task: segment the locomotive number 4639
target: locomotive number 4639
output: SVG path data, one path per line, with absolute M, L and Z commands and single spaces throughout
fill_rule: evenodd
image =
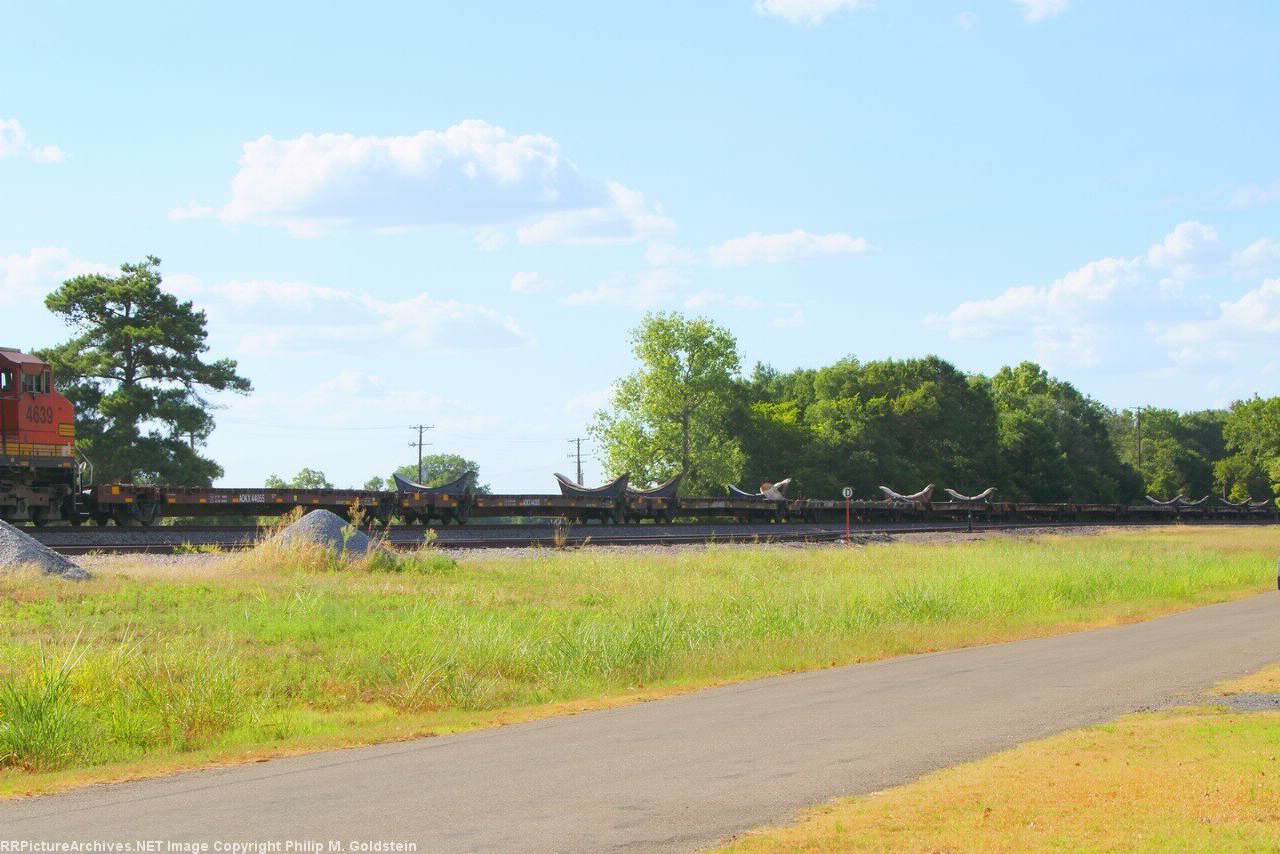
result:
M 26 420 L 32 423 L 39 424 L 51 424 L 54 420 L 54 410 L 51 406 L 29 405 L 26 411 Z

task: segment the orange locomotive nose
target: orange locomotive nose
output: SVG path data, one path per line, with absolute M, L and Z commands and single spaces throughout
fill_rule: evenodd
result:
M 37 524 L 74 514 L 75 462 L 75 408 L 54 386 L 49 366 L 43 360 L 12 348 L 0 348 L 0 480 L 7 484 L 0 492 L 0 517 L 8 521 L 30 521 Z

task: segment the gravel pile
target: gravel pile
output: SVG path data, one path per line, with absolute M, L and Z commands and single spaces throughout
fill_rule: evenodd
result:
M 59 554 L 20 530 L 0 520 L 0 574 L 16 569 L 21 566 L 33 566 L 46 573 L 59 575 L 65 578 L 75 580 L 86 579 L 90 577 L 89 573 L 67 558 Z
M 345 541 L 346 552 L 349 557 L 360 558 L 367 554 L 371 546 L 370 538 L 361 531 L 348 532 L 349 523 L 331 511 L 320 509 L 309 512 L 278 535 L 278 541 L 284 543 L 309 543 L 321 545 L 333 550 L 335 554 L 341 554 Z

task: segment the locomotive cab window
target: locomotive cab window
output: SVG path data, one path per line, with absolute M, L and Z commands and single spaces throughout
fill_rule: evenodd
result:
M 27 393 L 36 393 L 38 389 L 38 375 L 34 374 L 28 374 L 24 373 L 22 376 L 22 392 Z
M 12 391 L 14 384 L 14 377 L 12 369 L 0 369 L 0 392 Z

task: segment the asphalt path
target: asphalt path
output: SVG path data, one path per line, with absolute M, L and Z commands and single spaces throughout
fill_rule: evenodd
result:
M 207 843 L 281 843 L 277 851 L 380 850 L 351 844 L 416 842 L 418 851 L 686 851 L 704 847 L 760 824 L 785 821 L 805 805 L 904 783 L 931 770 L 986 755 L 1021 742 L 1196 694 L 1217 680 L 1280 661 L 1280 594 L 1272 593 L 1123 627 L 925 655 L 750 682 L 661 701 L 454 736 L 327 753 L 0 803 L 0 840 Z

